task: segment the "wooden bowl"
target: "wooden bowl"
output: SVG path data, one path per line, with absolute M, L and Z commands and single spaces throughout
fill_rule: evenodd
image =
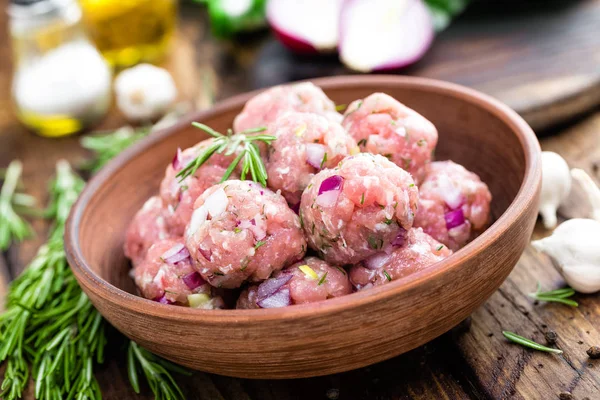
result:
M 186 148 L 205 138 L 205 134 L 189 125 L 192 120 L 200 121 L 224 132 L 253 93 L 244 94 L 221 102 L 208 111 L 200 112 L 168 129 L 158 132 L 117 157 L 90 181 L 71 212 L 66 231 L 66 249 L 69 262 L 78 281 L 102 315 L 121 332 L 156 354 L 191 368 L 224 375 L 251 378 L 292 378 L 316 376 L 355 369 L 393 357 L 423 344 L 446 332 L 468 316 L 498 288 L 513 268 L 528 243 L 536 219 L 541 178 L 540 147 L 531 129 L 515 112 L 491 98 L 461 86 L 432 80 L 392 76 L 347 76 L 313 80 L 338 104 L 346 104 L 375 92 L 385 92 L 421 113 L 438 127 L 440 138 L 436 152 L 438 160 L 453 159 L 479 175 L 488 185 L 493 195 L 492 216 L 495 221 L 483 234 L 455 254 L 425 270 L 389 284 L 320 303 L 273 309 L 249 310 L 199 310 L 161 304 L 136 296 L 133 281 L 128 277 L 129 264 L 122 251 L 126 226 L 146 199 L 156 193 L 166 165 L 171 161 L 177 147 Z

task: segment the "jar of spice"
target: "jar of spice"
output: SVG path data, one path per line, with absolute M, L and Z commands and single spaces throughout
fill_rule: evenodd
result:
M 157 63 L 164 56 L 172 38 L 176 23 L 177 7 L 177 0 L 80 0 L 85 24 L 88 34 L 110 64 L 118 68 L 125 68 L 141 62 Z
M 75 133 L 96 122 L 106 114 L 111 100 L 111 87 L 112 71 L 100 54 L 84 34 L 81 24 L 81 10 L 75 0 L 12 0 L 8 9 L 10 20 L 10 33 L 12 38 L 14 71 L 12 93 L 19 119 L 28 127 L 40 135 L 50 137 L 59 137 Z

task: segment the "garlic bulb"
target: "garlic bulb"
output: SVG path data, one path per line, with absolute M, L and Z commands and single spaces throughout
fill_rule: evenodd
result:
M 568 195 L 571 189 L 571 177 L 567 163 L 561 156 L 554 152 L 544 151 L 542 154 L 542 185 L 540 199 L 540 207 L 539 212 L 542 218 L 543 224 L 546 229 L 551 229 L 557 226 L 557 218 L 556 213 L 558 208 Z
M 589 201 L 593 209 L 592 214 L 592 218 L 600 222 L 600 189 L 595 183 L 589 175 L 583 170 L 575 168 L 571 170 L 571 174 L 574 179 L 582 186 L 586 193 Z
M 575 218 L 565 222 L 555 229 L 552 235 L 540 240 L 533 241 L 532 245 L 539 251 L 547 254 L 554 260 L 568 284 L 574 289 L 582 293 L 592 293 L 600 291 L 600 247 L 597 242 L 600 235 L 600 222 L 590 219 Z
M 131 68 L 127 69 L 120 73 L 115 80 L 114 86 L 116 94 L 117 105 L 126 118 L 131 121 L 147 121 L 156 119 L 164 115 L 175 99 L 177 95 L 177 89 L 171 76 L 167 70 L 148 64 L 141 64 Z

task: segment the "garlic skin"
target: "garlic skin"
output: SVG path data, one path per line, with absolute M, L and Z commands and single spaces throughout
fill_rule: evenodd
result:
M 170 74 L 167 70 L 148 64 L 141 64 L 125 70 L 120 73 L 115 80 L 114 86 L 118 108 L 125 116 L 130 121 L 148 121 L 156 119 L 164 115 L 177 97 L 177 90 L 174 82 Z
M 556 211 L 569 194 L 571 189 L 571 175 L 567 163 L 561 156 L 556 153 L 548 151 L 544 151 L 541 158 L 542 162 L 542 182 L 539 213 L 541 214 L 543 224 L 546 229 L 551 229 L 556 227 L 557 223 Z
M 543 239 L 534 241 L 530 243 L 539 251 L 547 254 L 554 260 L 567 283 L 575 290 L 582 293 L 592 293 L 600 291 L 600 247 L 597 242 L 600 235 L 600 222 L 592 219 L 575 218 L 565 222 L 555 229 L 552 235 Z

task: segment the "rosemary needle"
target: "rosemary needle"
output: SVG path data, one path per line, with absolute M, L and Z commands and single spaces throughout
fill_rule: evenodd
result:
M 509 331 L 502 331 L 503 335 L 510 341 L 532 349 L 540 351 L 553 353 L 562 355 L 563 351 L 559 349 L 551 348 L 544 346 L 538 343 Z
M 567 298 L 572 296 L 576 293 L 574 289 L 568 287 L 545 292 L 541 290 L 541 286 L 539 281 L 536 292 L 530 293 L 529 296 L 535 299 L 540 301 L 551 302 L 556 302 L 560 303 L 574 307 L 578 307 L 578 303 L 575 301 Z

